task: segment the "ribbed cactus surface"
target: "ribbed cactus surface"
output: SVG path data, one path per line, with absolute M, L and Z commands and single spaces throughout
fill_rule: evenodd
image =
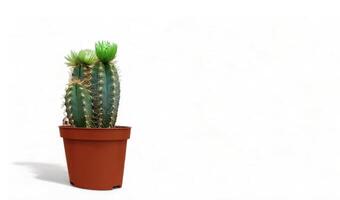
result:
M 119 76 L 115 65 L 113 61 L 115 57 L 117 49 L 117 44 L 104 41 L 102 42 L 97 42 L 95 46 L 95 51 L 89 50 L 88 49 L 77 52 L 71 52 L 66 58 L 66 64 L 71 67 L 72 71 L 70 81 L 66 90 L 65 103 L 67 117 L 71 125 L 77 127 L 83 127 L 106 128 L 115 126 L 119 104 L 120 96 L 120 87 Z

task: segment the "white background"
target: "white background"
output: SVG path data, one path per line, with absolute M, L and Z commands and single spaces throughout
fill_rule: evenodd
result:
M 340 26 L 339 7 L 335 1 L 220 1 L 135 1 L 53 2 L 32 0 L 1 2 L 1 16 L 1 146 L 1 180 L 0 199 L 130 199 L 159 199 L 263 200 L 340 199 Z M 95 191 L 79 189 L 69 185 L 63 146 L 57 127 L 63 118 L 62 106 L 64 89 L 68 78 L 68 69 L 64 64 L 64 57 L 71 50 L 94 47 L 94 43 L 99 40 L 115 41 L 118 45 L 117 61 L 120 69 L 122 90 L 118 124 L 133 126 L 132 133 L 128 145 L 123 188 L 110 191 Z

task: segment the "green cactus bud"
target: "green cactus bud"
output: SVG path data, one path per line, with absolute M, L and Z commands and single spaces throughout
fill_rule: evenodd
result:
M 79 51 L 78 55 L 78 59 L 80 63 L 86 65 L 90 65 L 94 64 L 97 60 L 97 59 L 96 55 L 94 51 L 89 49 L 87 49 Z
M 71 50 L 70 54 L 65 57 L 65 58 L 67 62 L 65 64 L 69 66 L 75 66 L 79 65 L 78 54 L 78 52 L 72 51 Z
M 95 48 L 96 54 L 99 60 L 103 63 L 108 63 L 114 59 L 117 51 L 117 46 L 115 43 L 111 43 L 106 41 L 101 41 L 96 43 Z

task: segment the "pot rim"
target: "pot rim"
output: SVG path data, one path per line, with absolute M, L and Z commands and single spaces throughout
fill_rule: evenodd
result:
M 116 130 L 120 130 L 131 129 L 131 127 L 129 126 L 115 126 L 111 128 L 90 128 L 80 127 L 76 127 L 65 125 L 60 125 L 59 128 L 75 129 L 82 130 L 111 130 L 109 129 Z
M 65 139 L 72 140 L 80 140 L 101 141 L 105 141 L 126 140 L 130 138 L 130 135 L 131 127 L 125 126 L 118 126 L 111 128 L 83 128 L 68 126 L 59 126 L 60 134 L 61 137 Z

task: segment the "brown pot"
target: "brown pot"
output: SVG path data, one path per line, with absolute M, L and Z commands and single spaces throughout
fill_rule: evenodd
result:
M 113 128 L 77 128 L 69 126 L 59 126 L 60 134 L 63 138 L 67 162 L 70 183 L 77 187 L 89 189 L 103 190 L 107 190 L 115 188 L 119 188 L 122 186 L 124 167 L 126 148 L 127 140 L 130 136 L 130 127 L 121 126 L 117 126 Z

